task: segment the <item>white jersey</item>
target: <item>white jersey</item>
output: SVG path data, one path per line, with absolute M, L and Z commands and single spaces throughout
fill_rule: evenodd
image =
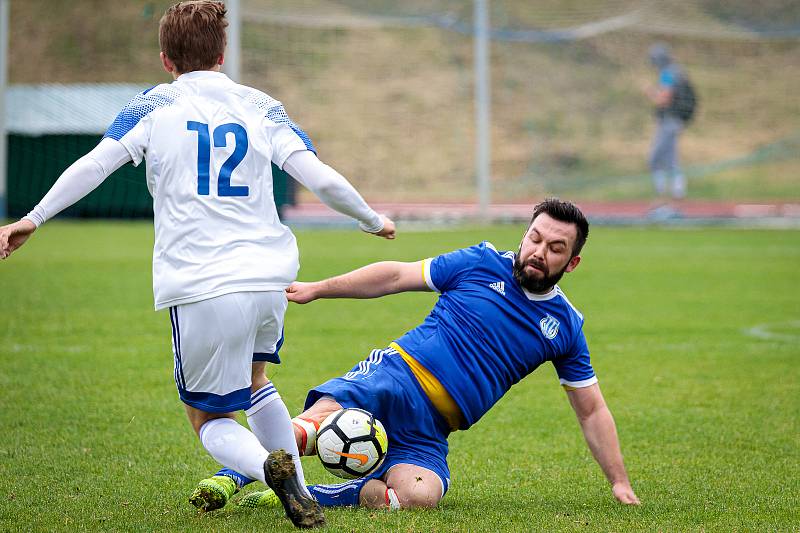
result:
M 153 258 L 153 284 L 156 309 L 198 301 L 233 292 L 282 290 L 295 279 L 299 266 L 297 245 L 292 233 L 279 219 L 274 201 L 271 162 L 280 168 L 293 152 L 313 149 L 309 139 L 287 116 L 280 102 L 259 91 L 235 83 L 222 73 L 210 71 L 196 71 L 181 75 L 174 83 L 160 85 L 139 94 L 122 110 L 105 135 L 120 142 L 128 151 L 135 165 L 146 159 L 147 186 L 154 199 L 155 240 Z

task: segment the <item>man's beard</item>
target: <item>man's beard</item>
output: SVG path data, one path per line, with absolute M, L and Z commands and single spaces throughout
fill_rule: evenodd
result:
M 565 265 L 563 269 L 556 273 L 551 275 L 546 265 L 531 258 L 526 265 L 521 264 L 518 253 L 513 266 L 513 275 L 522 287 L 533 293 L 543 293 L 553 287 L 562 277 L 568 265 Z M 544 274 L 542 278 L 538 279 L 530 276 L 525 272 L 524 267 L 528 264 L 532 265 L 537 268 Z

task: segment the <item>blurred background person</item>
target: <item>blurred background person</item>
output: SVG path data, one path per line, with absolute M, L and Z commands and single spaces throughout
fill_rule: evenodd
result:
M 678 145 L 680 136 L 688 123 L 692 119 L 696 105 L 696 97 L 685 70 L 673 61 L 669 47 L 662 43 L 656 43 L 649 49 L 649 61 L 658 71 L 658 85 L 647 87 L 645 92 L 655 106 L 656 127 L 648 162 L 656 193 L 660 199 L 669 194 L 675 200 L 683 199 L 687 192 L 686 178 L 680 167 Z

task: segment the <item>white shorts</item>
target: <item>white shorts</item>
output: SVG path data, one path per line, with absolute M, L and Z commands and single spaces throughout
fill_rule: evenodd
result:
M 252 365 L 254 361 L 280 362 L 277 353 L 283 341 L 283 324 L 287 301 L 284 291 L 236 292 L 197 302 L 170 307 L 173 346 L 175 379 L 181 401 L 206 412 L 232 412 L 250 407 Z

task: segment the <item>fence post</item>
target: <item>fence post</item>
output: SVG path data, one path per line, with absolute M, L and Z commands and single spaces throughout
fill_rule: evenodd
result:
M 225 3 L 227 11 L 226 16 L 229 24 L 227 28 L 227 44 L 225 56 L 225 61 L 223 65 L 223 70 L 234 82 L 241 83 L 241 20 L 242 20 L 240 0 L 226 0 Z
M 474 38 L 475 102 L 476 154 L 476 175 L 479 210 L 479 216 L 484 222 L 488 222 L 490 218 L 489 208 L 491 201 L 491 144 L 490 109 L 491 105 L 490 88 L 489 51 L 490 40 L 489 27 L 488 0 L 474 0 Z
M 7 218 L 7 141 L 8 143 L 6 113 L 7 109 L 6 100 L 6 88 L 7 84 L 9 35 L 9 22 L 10 0 L 0 0 L 0 221 Z

